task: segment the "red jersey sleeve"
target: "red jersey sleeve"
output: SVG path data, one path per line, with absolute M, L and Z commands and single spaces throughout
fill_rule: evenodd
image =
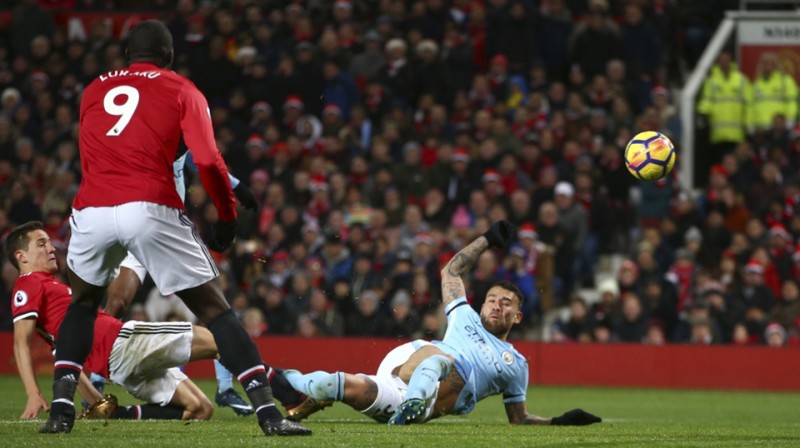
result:
M 12 305 L 12 309 L 13 323 L 23 319 L 31 318 L 38 319 L 44 293 L 44 289 L 40 281 L 28 275 L 23 275 L 18 278 L 14 286 Z
M 221 221 L 231 222 L 236 218 L 235 199 L 229 179 L 226 165 L 216 145 L 207 102 L 205 98 L 193 84 L 186 82 L 182 87 L 179 94 L 179 99 L 181 103 L 181 125 L 184 141 L 192 154 L 194 162 L 197 166 L 201 182 L 215 205 Z

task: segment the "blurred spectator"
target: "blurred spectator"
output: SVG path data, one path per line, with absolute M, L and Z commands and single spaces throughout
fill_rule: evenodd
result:
M 594 328 L 594 323 L 591 315 L 588 311 L 588 307 L 585 301 L 581 298 L 575 297 L 570 302 L 568 320 L 558 323 L 551 340 L 558 342 L 566 341 L 585 342 L 591 341 Z
M 252 337 L 258 337 L 266 333 L 267 327 L 263 312 L 257 308 L 249 308 L 243 312 L 240 318 L 243 326 L 247 332 Z
M 775 298 L 772 292 L 764 283 L 765 266 L 760 262 L 752 258 L 744 267 L 744 283 L 742 288 L 734 294 L 734 299 L 737 303 L 737 306 L 742 306 L 745 310 L 745 323 L 746 323 L 749 334 L 762 335 L 768 320 L 767 311 L 771 309 L 775 301 Z
M 379 294 L 374 290 L 367 290 L 360 296 L 355 299 L 356 304 L 355 308 L 346 318 L 345 334 L 348 336 L 358 336 L 367 337 L 386 336 L 387 322 L 384 316 L 380 313 L 379 302 Z
M 642 304 L 640 297 L 635 292 L 627 292 L 622 299 L 622 311 L 617 321 L 613 323 L 613 329 L 614 339 L 623 342 L 642 342 L 648 330 L 648 316 Z
M 345 321 L 342 315 L 333 305 L 324 291 L 318 288 L 314 288 L 311 292 L 311 297 L 308 316 L 312 319 L 320 335 L 327 336 L 344 336 L 344 331 Z
M 781 347 L 786 344 L 787 336 L 786 331 L 780 324 L 774 323 L 770 323 L 765 330 L 764 339 L 769 347 Z
M 419 327 L 419 319 L 415 311 L 411 305 L 411 300 L 409 294 L 404 290 L 398 290 L 392 298 L 390 304 L 391 314 L 385 334 L 387 336 L 397 338 L 411 338 L 414 333 Z
M 543 9 L 536 29 L 538 42 L 547 43 L 539 46 L 538 50 L 544 64 L 547 68 L 551 79 L 564 79 L 569 61 L 568 46 L 574 23 L 571 12 L 567 7 L 565 0 L 550 0 Z
M 610 17 L 609 4 L 607 0 L 590 0 L 590 9 L 586 23 L 582 24 L 573 31 L 571 46 L 571 60 L 580 66 L 589 79 L 605 71 L 606 62 L 621 55 L 621 43 L 618 29 Z
M 628 3 L 624 8 L 624 21 L 621 27 L 621 55 L 626 64 L 629 76 L 644 86 L 651 86 L 654 79 L 657 75 L 662 62 L 663 47 L 660 34 L 655 25 L 645 16 L 641 6 L 635 3 Z

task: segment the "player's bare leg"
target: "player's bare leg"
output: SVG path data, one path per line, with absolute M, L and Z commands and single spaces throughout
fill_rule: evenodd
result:
M 176 293 L 197 317 L 203 322 L 214 337 L 222 364 L 237 376 L 255 409 L 259 419 L 259 424 L 266 435 L 311 435 L 310 430 L 298 424 L 285 419 L 275 405 L 266 372 L 266 368 L 255 345 L 231 310 L 220 289 L 216 280 Z
M 218 348 L 211 332 L 207 328 L 194 325 L 192 327 L 192 342 L 190 358 L 190 362 L 192 361 L 208 359 L 216 359 L 218 356 Z
M 105 311 L 116 318 L 121 319 L 126 313 L 137 291 L 141 285 L 139 278 L 134 271 L 125 267 L 120 267 L 118 276 L 114 280 L 109 286 L 107 292 L 107 299 Z
M 210 419 L 213 413 L 213 407 L 211 402 L 199 387 L 189 379 L 183 381 L 179 384 L 171 401 L 170 404 L 184 409 L 181 420 L 206 420 Z
M 59 330 L 56 346 L 56 360 L 54 366 L 53 399 L 49 418 L 40 429 L 40 433 L 67 433 L 71 431 L 75 419 L 74 396 L 83 364 L 91 350 L 94 333 L 94 327 L 97 311 L 105 292 L 105 288 L 89 284 L 76 275 L 72 270 L 67 269 L 73 298 Z

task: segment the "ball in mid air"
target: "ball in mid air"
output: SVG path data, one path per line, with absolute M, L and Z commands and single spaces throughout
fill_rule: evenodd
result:
M 627 168 L 633 176 L 641 180 L 650 181 L 658 180 L 671 172 L 676 160 L 675 148 L 669 138 L 657 131 L 645 131 L 639 133 L 630 140 L 625 149 L 625 162 Z

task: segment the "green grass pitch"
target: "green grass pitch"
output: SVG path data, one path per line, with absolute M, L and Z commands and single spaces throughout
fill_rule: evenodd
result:
M 800 393 L 782 393 L 654 390 L 560 387 L 533 387 L 529 389 L 527 403 L 530 412 L 549 417 L 578 406 L 603 417 L 603 423 L 586 427 L 538 427 L 509 426 L 500 397 L 491 397 L 481 402 L 471 414 L 461 417 L 447 417 L 422 425 L 391 427 L 375 423 L 344 405 L 337 404 L 311 417 L 306 423 L 314 432 L 314 436 L 298 438 L 265 438 L 257 427 L 254 417 L 239 418 L 229 409 L 217 409 L 211 422 L 101 421 L 78 422 L 70 435 L 42 435 L 35 433 L 42 421 L 28 422 L 17 420 L 25 404 L 25 394 L 18 377 L 0 375 L 0 445 L 7 447 L 35 446 L 114 447 L 146 446 L 151 447 L 249 446 L 382 447 L 444 447 L 449 448 L 482 447 L 705 447 L 800 446 Z M 118 395 L 122 404 L 134 404 L 135 400 L 117 387 L 111 386 L 107 389 Z M 200 386 L 213 398 L 214 382 L 200 381 Z M 49 392 L 49 378 L 40 378 L 40 387 Z

